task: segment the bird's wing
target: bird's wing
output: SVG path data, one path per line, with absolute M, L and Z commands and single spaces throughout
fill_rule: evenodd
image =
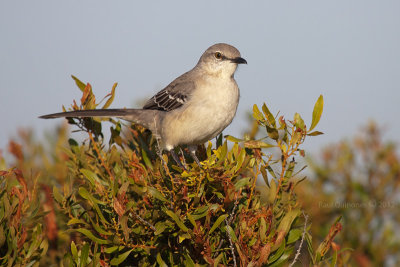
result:
M 191 94 L 195 87 L 193 79 L 187 79 L 188 73 L 186 73 L 176 79 L 167 86 L 147 101 L 143 108 L 144 109 L 149 109 L 166 111 L 170 111 L 176 109 L 180 107 L 190 98 Z

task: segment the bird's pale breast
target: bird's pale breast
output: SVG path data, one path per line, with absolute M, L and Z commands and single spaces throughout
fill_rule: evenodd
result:
M 186 107 L 181 110 L 172 111 L 171 117 L 166 117 L 163 123 L 167 127 L 175 127 L 174 136 L 163 136 L 165 148 L 174 147 L 183 144 L 198 144 L 203 143 L 215 137 L 231 123 L 236 112 L 239 98 L 239 89 L 234 79 L 230 77 L 223 79 L 214 79 L 201 80 L 197 86 L 200 86 L 201 90 L 197 90 L 191 98 L 196 100 L 191 103 L 187 103 Z M 173 118 L 176 116 L 180 118 L 177 119 Z

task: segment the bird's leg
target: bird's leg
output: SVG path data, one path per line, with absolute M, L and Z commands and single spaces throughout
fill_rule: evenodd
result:
M 184 153 L 181 147 L 179 147 L 180 153 L 182 155 L 183 161 L 183 165 L 186 166 L 187 166 L 184 155 Z
M 162 152 L 160 151 L 158 151 L 157 154 L 161 160 L 161 161 L 164 166 L 164 168 L 167 168 L 167 164 L 163 157 Z
M 166 169 L 167 165 L 167 164 L 164 159 L 163 156 L 162 151 L 163 153 L 163 151 L 160 145 L 160 140 L 157 136 L 156 138 L 157 144 L 156 148 L 156 152 L 160 159 L 161 159 L 162 163 Z
M 183 164 L 181 162 L 179 158 L 176 154 L 173 148 L 172 150 L 171 148 L 170 152 L 173 158 L 178 165 L 180 167 L 185 170 L 187 170 Z
M 200 168 L 201 168 L 201 165 L 199 160 L 196 155 L 196 150 L 197 146 L 195 145 L 192 145 L 188 146 L 189 151 L 192 157 Z

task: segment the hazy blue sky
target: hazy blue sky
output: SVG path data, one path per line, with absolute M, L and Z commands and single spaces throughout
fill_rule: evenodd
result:
M 60 111 L 62 105 L 69 106 L 73 99 L 79 99 L 81 94 L 70 77 L 71 73 L 93 85 L 95 93 L 99 99 L 110 91 L 113 82 L 119 82 L 113 107 L 134 107 L 138 100 L 143 100 L 164 87 L 174 78 L 193 67 L 204 50 L 214 43 L 225 42 L 236 46 L 247 60 L 249 65 L 241 66 L 235 76 L 241 90 L 241 100 L 237 115 L 232 125 L 223 133 L 239 136 L 245 124 L 246 112 L 252 109 L 252 105 L 266 102 L 271 110 L 291 118 L 298 111 L 309 125 L 314 103 L 321 93 L 325 98 L 325 108 L 318 130 L 324 131 L 325 135 L 309 139 L 305 147 L 314 151 L 326 144 L 352 135 L 371 118 L 385 126 L 387 138 L 399 141 L 400 61 L 400 1 L 257 1 L 198 1 L 194 4 L 187 1 L 96 1 L 0 1 L 0 149 L 6 150 L 7 140 L 15 135 L 18 127 L 33 127 L 40 138 L 45 131 L 53 129 L 64 120 L 39 120 L 39 115 Z

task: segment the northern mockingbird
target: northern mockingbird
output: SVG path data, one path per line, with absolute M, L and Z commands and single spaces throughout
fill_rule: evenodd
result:
M 195 67 L 177 78 L 167 86 L 147 101 L 142 109 L 114 109 L 80 110 L 45 115 L 40 117 L 45 119 L 63 117 L 116 117 L 139 124 L 150 130 L 160 142 L 161 149 L 169 151 L 174 159 L 180 167 L 185 168 L 174 151 L 175 146 L 187 145 L 191 155 L 200 167 L 200 163 L 195 153 L 197 145 L 205 142 L 217 136 L 232 122 L 236 112 L 239 100 L 239 89 L 234 77 L 238 64 L 247 64 L 246 60 L 242 58 L 239 51 L 231 45 L 220 43 L 210 47 L 203 53 Z

